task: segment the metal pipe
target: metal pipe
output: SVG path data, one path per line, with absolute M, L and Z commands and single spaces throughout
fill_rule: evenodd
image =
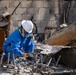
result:
M 10 57 L 10 51 L 8 54 L 8 63 L 9 65 Z
M 60 54 L 57 60 L 56 65 L 57 66 L 60 60 L 61 56 Z
M 49 66 L 52 60 L 52 58 L 50 58 L 49 63 L 48 61 L 47 66 Z
M 36 64 L 38 64 L 40 60 L 39 58 L 36 62 Z
M 13 60 L 14 68 L 16 66 L 15 59 L 14 53 L 12 54 L 13 58 Z
M 43 63 L 43 56 L 44 55 L 40 54 L 41 58 L 41 63 Z
M 2 53 L 1 60 L 0 64 L 2 65 L 3 61 L 3 58 L 5 54 L 6 53 Z

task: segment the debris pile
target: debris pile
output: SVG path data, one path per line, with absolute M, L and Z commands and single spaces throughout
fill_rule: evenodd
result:
M 69 73 L 76 72 L 75 70 L 69 69 L 64 67 L 59 64 L 59 63 L 61 56 L 59 56 L 57 62 L 53 56 L 56 52 L 60 51 L 64 46 L 59 46 L 61 47 L 57 46 L 53 46 L 55 47 L 47 45 L 39 44 L 37 45 L 36 43 L 36 46 L 35 51 L 37 52 L 32 53 L 32 54 L 34 58 L 33 60 L 29 60 L 24 58 L 25 57 L 18 57 L 12 61 L 9 62 L 11 63 L 1 64 L 0 67 L 0 75 L 49 75 L 58 74 Z M 39 49 L 39 53 L 38 51 Z M 54 50 L 56 51 L 53 51 Z

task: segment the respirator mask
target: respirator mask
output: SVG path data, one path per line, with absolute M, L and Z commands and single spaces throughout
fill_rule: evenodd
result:
M 21 34 L 23 38 L 24 36 L 26 38 L 30 36 L 30 34 L 26 32 L 27 33 L 23 33 Z
M 21 33 L 22 37 L 25 37 L 25 33 Z

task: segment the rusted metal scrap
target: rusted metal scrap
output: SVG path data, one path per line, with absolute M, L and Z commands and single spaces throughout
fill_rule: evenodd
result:
M 54 34 L 48 39 L 45 41 L 47 44 L 52 45 L 66 45 L 72 40 L 76 38 L 76 26 L 74 22 L 73 24 L 72 24 L 65 28 L 58 31 Z

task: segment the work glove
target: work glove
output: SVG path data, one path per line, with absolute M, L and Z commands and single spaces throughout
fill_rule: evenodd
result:
M 30 61 L 34 60 L 34 58 L 29 56 L 26 58 L 26 59 Z
M 28 55 L 26 53 L 22 55 L 24 56 L 23 57 L 27 59 Z
M 30 53 L 26 54 L 28 55 L 27 60 L 31 61 L 34 60 L 34 56 Z

